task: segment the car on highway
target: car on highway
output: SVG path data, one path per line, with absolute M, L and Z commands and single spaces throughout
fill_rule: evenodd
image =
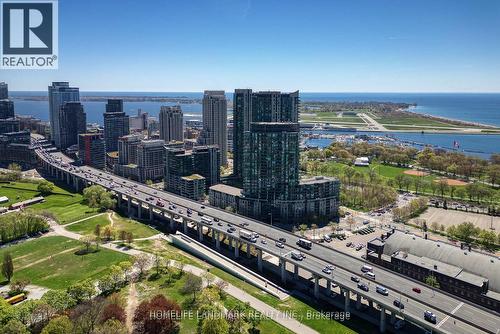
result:
M 436 323 L 437 319 L 435 314 L 430 311 L 426 310 L 424 313 L 424 318 L 425 320 L 430 322 L 434 324 Z
M 364 276 L 369 279 L 375 280 L 375 274 L 372 272 L 367 272 L 363 274 L 365 275 Z
M 217 225 L 219 226 L 223 226 L 223 223 L 222 222 L 218 222 Z
M 356 283 L 360 282 L 360 281 L 359 277 L 353 276 L 350 277 L 351 281 L 358 282 Z
M 417 293 L 421 293 L 421 289 L 417 287 L 415 287 L 411 290 Z
M 219 222 L 219 219 L 218 218 L 214 218 L 212 219 L 216 222 Z
M 335 269 L 333 268 L 335 267 L 331 264 L 327 264 L 329 265 L 326 265 L 326 269 L 327 268 L 331 270 Z
M 261 242 L 263 244 L 267 244 L 267 241 L 264 239 L 262 239 Z
M 276 246 L 276 247 L 280 248 L 284 248 L 284 246 L 282 242 L 278 241 L 277 240 L 275 244 Z
M 228 233 L 232 233 L 236 231 L 237 230 L 233 227 L 229 227 L 227 230 Z
M 305 255 L 302 253 L 298 251 L 292 251 L 291 254 L 292 259 L 296 260 L 301 261 L 304 259 L 305 259 Z
M 281 241 L 279 242 L 286 243 L 286 238 L 282 237 L 277 240 Z
M 404 309 L 404 305 L 401 301 L 396 299 L 396 300 L 393 301 L 393 305 L 400 309 Z
M 380 286 L 376 286 L 376 292 L 385 296 L 388 296 L 389 294 L 388 290 L 384 287 Z
M 357 287 L 362 290 L 368 292 L 369 290 L 369 289 L 368 285 L 367 285 L 363 283 L 358 283 Z
M 322 269 L 322 272 L 328 275 L 330 275 L 332 272 L 332 270 L 327 267 L 326 267 Z

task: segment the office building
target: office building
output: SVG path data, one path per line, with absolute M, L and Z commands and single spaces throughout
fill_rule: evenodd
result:
M 85 133 L 78 135 L 78 156 L 79 160 L 82 164 L 90 166 L 99 169 L 104 169 L 106 165 L 105 156 L 105 141 L 101 133 Z
M 106 104 L 105 107 L 105 112 L 110 113 L 119 113 L 123 112 L 123 100 L 119 99 L 108 99 Z
M 129 125 L 130 131 L 142 131 L 147 130 L 148 126 L 148 122 L 149 114 L 146 112 L 144 112 L 140 109 L 138 109 L 137 114 L 136 116 L 131 116 L 129 119 Z
M 167 143 L 171 141 L 183 141 L 184 137 L 183 132 L 183 114 L 180 106 L 161 106 L 159 117 L 159 121 L 160 139 L 164 140 Z
M 168 191 L 188 197 L 196 200 L 201 198 L 200 194 L 204 194 L 211 185 L 217 184 L 220 180 L 220 154 L 217 146 L 214 145 L 210 146 L 196 146 L 192 151 L 188 151 L 180 147 L 166 147 L 164 189 Z
M 118 141 L 118 163 L 123 165 L 132 164 L 137 164 L 137 147 L 141 141 L 142 136 L 135 134 L 131 135 L 121 136 Z
M 51 86 L 48 87 L 49 111 L 49 115 L 51 128 L 51 137 L 56 147 L 61 148 L 60 118 L 60 111 L 62 106 L 67 102 L 76 102 L 80 100 L 79 89 L 75 87 L 70 87 L 68 82 L 53 82 Z
M 0 100 L 8 99 L 9 97 L 8 88 L 8 84 L 4 82 L 0 82 Z
M 60 135 L 60 141 L 59 148 L 66 149 L 73 145 L 78 145 L 78 135 L 86 132 L 86 114 L 84 111 L 83 105 L 79 102 L 66 102 L 61 106 L 58 117 L 60 129 L 56 132 Z
M 139 182 L 145 182 L 148 180 L 155 181 L 159 181 L 163 178 L 165 169 L 165 147 L 164 149 L 165 142 L 162 140 L 142 140 L 137 146 L 137 163 Z
M 4 164 L 17 163 L 23 166 L 30 167 L 36 165 L 36 158 L 31 143 L 29 131 L 19 131 L 0 134 L 0 163 Z
M 425 239 L 399 231 L 393 230 L 372 240 L 367 243 L 366 256 L 367 260 L 422 282 L 429 276 L 435 277 L 441 289 L 447 292 L 469 300 L 496 311 L 500 312 L 500 260 L 496 257 L 474 251 L 466 247 L 460 247 L 444 242 Z
M 237 89 L 234 94 L 233 107 L 233 133 L 234 179 L 238 185 L 242 185 L 242 189 L 234 187 L 210 187 L 210 204 L 222 207 L 227 204 L 236 205 L 235 210 L 239 213 L 262 220 L 294 223 L 313 220 L 326 221 L 338 218 L 339 192 L 339 183 L 337 179 L 323 177 L 301 180 L 299 172 L 299 153 L 300 131 L 298 120 L 299 92 L 283 93 L 275 91 L 253 92 L 249 89 Z
M 0 99 L 0 119 L 14 118 L 14 105 L 13 101 L 6 99 Z
M 203 132 L 200 139 L 202 144 L 207 145 L 218 145 L 220 152 L 222 165 L 227 165 L 227 103 L 224 91 L 205 91 L 203 98 L 203 109 L 202 113 L 203 123 Z
M 129 134 L 129 116 L 123 112 L 123 100 L 108 100 L 108 103 L 106 105 L 106 111 L 104 114 L 104 137 L 106 145 L 106 152 L 112 152 L 118 150 L 118 139 L 121 137 Z
M 0 134 L 20 131 L 20 122 L 18 119 L 12 118 L 8 118 L 6 119 L 0 119 Z

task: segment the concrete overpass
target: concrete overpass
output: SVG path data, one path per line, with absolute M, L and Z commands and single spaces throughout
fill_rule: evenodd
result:
M 306 273 L 312 277 L 315 298 L 324 299 L 331 295 L 332 285 L 339 288 L 344 297 L 344 310 L 350 311 L 351 295 L 355 293 L 358 305 L 363 297 L 372 306 L 376 305 L 380 312 L 380 331 L 385 333 L 387 316 L 398 316 L 430 332 L 455 334 L 478 333 L 499 333 L 500 325 L 500 315 L 454 296 L 432 289 L 421 283 L 380 267 L 375 267 L 376 280 L 372 281 L 363 277 L 360 268 L 366 263 L 362 260 L 315 243 L 309 251 L 296 245 L 297 236 L 289 232 L 252 219 L 212 207 L 166 192 L 96 169 L 86 166 L 79 167 L 72 165 L 72 160 L 58 152 L 42 147 L 40 139 L 35 139 L 34 144 L 40 167 L 53 177 L 66 183 L 79 191 L 88 186 L 95 184 L 102 186 L 115 194 L 118 206 L 141 219 L 159 219 L 167 222 L 172 230 L 179 229 L 185 233 L 195 233 L 200 241 L 204 240 L 212 243 L 214 248 L 229 247 L 237 259 L 241 254 L 256 260 L 258 270 L 263 271 L 264 253 L 269 254 L 278 259 L 276 268 L 283 283 L 293 280 Z M 240 229 L 257 233 L 260 236 L 255 243 L 240 237 Z M 361 281 L 369 285 L 370 290 L 366 292 L 359 289 L 356 282 L 351 280 L 352 276 L 359 277 Z M 433 312 L 437 318 L 436 324 L 424 320 L 423 313 L 427 310 Z M 298 250 L 307 256 L 301 261 L 292 258 L 291 252 Z M 375 285 L 381 285 L 388 289 L 388 296 L 375 292 Z M 394 300 L 401 300 L 405 306 L 402 310 L 394 305 Z M 323 270 L 328 264 L 334 267 L 331 274 L 326 274 Z M 281 247 L 276 243 L 281 237 L 287 240 Z M 213 222 L 207 225 L 201 217 L 209 217 Z M 419 295 L 411 290 L 416 286 L 422 291 Z

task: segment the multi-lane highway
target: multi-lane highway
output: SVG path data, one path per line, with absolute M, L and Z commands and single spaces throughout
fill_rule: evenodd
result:
M 220 221 L 204 227 L 238 239 L 240 228 L 258 233 L 261 237 L 251 246 L 280 258 L 320 279 L 323 283 L 329 281 L 373 301 L 385 309 L 403 315 L 407 320 L 437 332 L 450 333 L 500 333 L 500 316 L 494 313 L 439 291 L 435 291 L 420 283 L 377 266 L 374 270 L 376 277 L 374 281 L 364 278 L 360 270 L 365 262 L 338 251 L 315 243 L 310 250 L 300 248 L 296 244 L 298 237 L 290 232 L 244 217 L 166 192 L 86 166 L 78 167 L 71 165 L 71 159 L 58 152 L 49 152 L 34 143 L 39 158 L 46 163 L 64 173 L 87 183 L 98 184 L 112 191 L 121 198 L 128 198 L 141 205 L 145 205 L 158 213 L 163 212 L 174 215 L 198 225 L 202 223 L 200 213 L 207 217 L 215 218 Z M 437 317 L 436 324 L 431 324 L 423 319 L 423 313 L 427 310 L 432 311 Z M 350 279 L 354 276 L 359 277 L 363 283 L 369 284 L 369 292 L 361 291 L 355 282 Z M 295 250 L 299 250 L 307 257 L 301 261 L 294 260 L 289 254 Z M 387 297 L 374 290 L 378 284 L 388 289 Z M 400 300 L 404 305 L 404 310 L 399 310 L 394 304 L 394 300 Z M 333 265 L 332 274 L 326 274 L 322 271 L 328 265 Z M 287 239 L 280 248 L 275 242 L 280 238 Z M 412 291 L 415 286 L 423 291 L 419 294 Z M 227 231 L 231 227 L 236 229 L 232 232 Z

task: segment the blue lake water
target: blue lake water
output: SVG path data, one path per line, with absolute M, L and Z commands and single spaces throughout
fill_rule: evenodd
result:
M 300 93 L 301 101 L 350 101 L 365 101 L 417 103 L 417 107 L 412 111 L 449 118 L 500 126 L 500 94 L 418 93 Z M 479 151 L 487 153 L 477 153 L 475 155 L 488 156 L 492 153 L 500 153 L 500 135 L 467 135 L 443 134 L 394 133 L 389 134 L 404 140 L 444 147 L 452 147 L 455 140 L 459 142 L 462 149 L 470 151 Z M 47 92 L 11 92 L 17 114 L 34 116 L 43 120 L 48 120 L 48 101 L 27 101 L 14 98 L 21 95 L 44 96 Z M 200 98 L 204 95 L 200 92 L 81 92 L 81 96 L 158 96 Z M 152 102 L 124 102 L 124 110 L 130 115 L 135 115 L 139 108 L 153 116 L 158 116 L 161 105 L 172 105 L 172 103 Z M 88 122 L 102 124 L 105 102 L 84 102 Z M 201 104 L 181 104 L 186 119 L 201 119 Z M 309 144 L 323 146 L 313 140 Z M 227 93 L 228 98 L 232 100 L 232 93 Z M 320 140 L 326 146 L 327 140 Z
M 460 147 L 456 151 L 475 156 L 481 157 L 487 159 L 492 153 L 500 153 L 500 135 L 491 135 L 469 134 L 465 135 L 459 134 L 411 133 L 394 132 L 386 133 L 363 132 L 321 131 L 314 131 L 316 132 L 332 134 L 346 134 L 351 135 L 355 134 L 359 135 L 363 134 L 371 136 L 389 136 L 408 143 L 412 143 L 417 148 L 422 148 L 428 145 L 449 150 L 454 150 L 453 145 L 454 141 L 458 142 Z M 333 141 L 330 139 L 308 139 L 307 144 L 311 146 L 316 146 L 322 148 L 327 146 Z

